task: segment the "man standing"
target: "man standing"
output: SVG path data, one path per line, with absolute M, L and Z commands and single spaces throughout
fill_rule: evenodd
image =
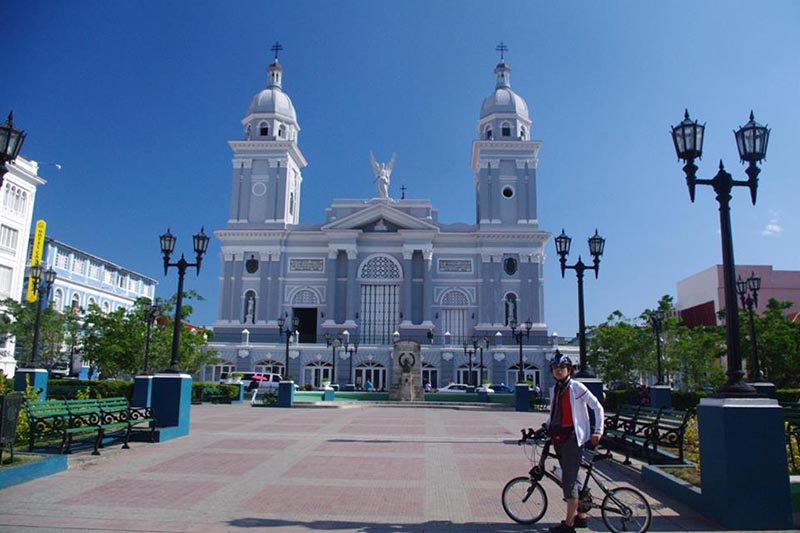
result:
M 601 403 L 583 384 L 572 379 L 576 365 L 571 356 L 556 351 L 550 366 L 556 385 L 550 390 L 551 410 L 549 429 L 551 438 L 562 470 L 563 495 L 567 505 L 566 519 L 557 526 L 550 529 L 550 533 L 574 533 L 576 527 L 586 527 L 587 518 L 585 514 L 578 515 L 579 500 L 578 475 L 581 463 L 584 445 L 589 441 L 595 447 L 599 442 L 602 435 L 604 419 L 604 411 Z M 594 411 L 595 428 L 590 428 L 589 407 Z

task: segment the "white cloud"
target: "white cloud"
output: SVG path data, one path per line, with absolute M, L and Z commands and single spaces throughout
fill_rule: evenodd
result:
M 782 233 L 783 229 L 776 217 L 770 220 L 762 231 L 762 235 L 767 237 L 778 236 Z

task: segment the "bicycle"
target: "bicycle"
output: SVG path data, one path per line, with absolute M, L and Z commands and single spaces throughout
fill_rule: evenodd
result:
M 580 466 L 587 472 L 581 485 L 579 478 L 579 512 L 585 513 L 592 509 L 600 509 L 602 519 L 607 528 L 613 532 L 631 531 L 645 533 L 651 525 L 652 513 L 650 506 L 642 493 L 632 488 L 626 487 L 607 488 L 594 471 L 594 463 L 612 457 L 610 450 L 601 455 L 595 451 L 586 450 Z M 558 487 L 562 487 L 560 476 L 556 475 L 556 467 L 551 471 L 546 470 L 546 462 L 549 457 L 557 457 L 551 450 L 551 440 L 548 435 L 547 428 L 543 425 L 541 429 L 535 431 L 531 428 L 522 431 L 522 439 L 518 440 L 518 445 L 529 444 L 531 453 L 525 452 L 532 465 L 528 475 L 514 478 L 505 485 L 502 492 L 502 506 L 507 515 L 516 522 L 522 524 L 532 524 L 540 520 L 547 511 L 548 503 L 547 494 L 540 481 L 546 477 L 552 480 Z M 602 501 L 592 495 L 589 485 L 590 478 L 604 494 Z M 537 450 L 541 456 L 536 460 Z

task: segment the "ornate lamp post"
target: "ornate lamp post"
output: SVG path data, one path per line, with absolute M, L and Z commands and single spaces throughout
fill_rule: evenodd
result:
M 277 319 L 279 329 L 285 337 L 285 373 L 284 378 L 288 379 L 289 373 L 288 374 L 289 360 L 289 345 L 293 332 L 299 325 L 300 320 L 298 316 L 294 316 L 292 320 L 292 328 L 284 327 L 286 324 L 286 319 L 282 316 Z
M 770 130 L 756 122 L 751 110 L 749 123 L 734 132 L 741 161 L 749 163 L 745 171 L 749 180 L 734 180 L 731 175 L 725 171 L 721 159 L 718 172 L 713 179 L 701 179 L 696 177 L 697 167 L 694 163 L 695 159 L 701 158 L 705 126 L 691 120 L 686 109 L 683 122 L 672 128 L 672 136 L 677 156 L 685 162 L 684 171 L 691 201 L 694 202 L 696 184 L 713 186 L 719 206 L 723 270 L 723 282 L 726 314 L 727 382 L 717 391 L 724 396 L 751 395 L 757 391 L 743 380 L 742 360 L 739 333 L 739 319 L 737 310 L 735 275 L 730 208 L 731 193 L 734 186 L 744 186 L 750 188 L 751 203 L 755 204 L 760 170 L 757 164 L 765 159 Z
M 488 338 L 484 337 L 478 340 L 474 336 L 472 339 L 473 347 L 476 351 L 479 350 L 479 362 L 480 366 L 479 373 L 478 385 L 482 387 L 483 381 L 483 371 L 484 367 L 483 352 L 484 348 L 486 348 L 488 344 Z
M 661 346 L 661 336 L 664 313 L 660 310 L 649 313 L 649 319 L 653 328 L 656 342 L 657 354 L 657 381 L 656 385 L 663 385 L 662 355 Z
M 569 253 L 572 239 L 566 235 L 562 228 L 562 233 L 555 239 L 556 249 L 560 260 L 562 279 L 567 269 L 575 270 L 576 274 L 578 287 L 579 338 L 579 347 L 580 369 L 575 378 L 596 378 L 595 373 L 588 365 L 586 357 L 585 316 L 584 307 L 583 284 L 584 271 L 589 270 L 594 271 L 596 279 L 599 275 L 600 258 L 604 250 L 605 239 L 600 236 L 596 230 L 594 235 L 588 239 L 589 249 L 593 259 L 593 266 L 588 266 L 583 263 L 580 255 L 577 262 L 572 265 L 566 265 L 566 258 Z
M 742 308 L 748 310 L 751 347 L 752 355 L 752 371 L 748 376 L 751 382 L 764 382 L 764 373 L 760 370 L 754 320 L 754 309 L 758 304 L 758 294 L 761 284 L 761 279 L 751 272 L 751 276 L 746 280 L 742 280 L 740 276 L 736 283 L 737 292 L 739 295 Z
M 331 379 L 331 384 L 336 383 L 336 349 L 342 345 L 341 336 L 337 335 L 334 339 L 330 334 L 331 333 L 326 333 L 325 336 L 326 342 L 329 347 L 332 347 L 332 359 L 333 363 Z
M 518 383 L 524 383 L 525 379 L 523 359 L 523 350 L 522 346 L 523 342 L 523 338 L 528 338 L 533 324 L 529 318 L 523 325 L 518 325 L 515 319 L 513 319 L 509 322 L 509 326 L 514 337 L 519 346 L 519 360 Z
M 40 264 L 30 266 L 30 275 L 36 288 L 38 293 L 35 322 L 34 327 L 34 336 L 33 341 L 31 367 L 35 368 L 38 361 L 39 351 L 40 328 L 43 300 L 49 299 L 49 294 L 53 284 L 57 276 L 55 271 L 51 267 L 43 272 L 43 266 Z
M 348 385 L 352 385 L 354 376 L 353 371 L 353 362 L 354 356 L 358 350 L 358 342 L 351 344 L 347 342 L 346 348 L 349 358 L 349 372 Z M 354 388 L 350 390 L 355 390 Z
M 475 348 L 469 343 L 465 340 L 463 343 L 464 354 L 466 359 L 468 363 L 468 371 L 469 371 L 467 383 L 466 384 L 470 386 L 474 386 L 473 379 L 473 361 L 475 352 Z
M 210 238 L 205 235 L 203 228 L 198 234 L 193 235 L 193 244 L 196 257 L 196 263 L 188 263 L 182 253 L 180 260 L 174 263 L 168 262 L 174 249 L 177 238 L 170 233 L 169 227 L 167 232 L 160 236 L 161 251 L 163 255 L 164 273 L 167 274 L 169 267 L 174 267 L 178 269 L 179 278 L 176 305 L 171 352 L 170 367 L 164 372 L 171 373 L 180 373 L 178 366 L 178 357 L 180 338 L 184 279 L 187 267 L 195 267 L 198 277 L 200 270 L 203 256 L 207 250 Z
M 19 153 L 26 136 L 25 132 L 15 128 L 13 122 L 13 112 L 10 112 L 6 121 L 0 127 L 0 187 L 2 186 L 4 176 L 7 171 L 6 164 L 14 161 L 17 157 Z
M 162 314 L 162 309 L 160 305 L 154 305 L 150 300 L 146 300 L 142 305 L 143 317 L 146 324 L 145 350 L 144 355 L 144 362 L 143 375 L 149 375 L 150 371 L 149 366 L 150 344 L 151 340 L 151 329 L 157 318 Z

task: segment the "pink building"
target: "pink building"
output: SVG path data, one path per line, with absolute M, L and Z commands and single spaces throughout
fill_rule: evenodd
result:
M 691 326 L 721 324 L 717 317 L 716 313 L 724 308 L 723 270 L 721 265 L 716 265 L 680 281 L 677 285 L 677 307 L 685 324 Z M 800 312 L 800 271 L 775 270 L 770 265 L 736 265 L 736 273 L 743 279 L 749 278 L 752 273 L 761 278 L 761 288 L 758 293 L 758 306 L 755 310 L 762 313 L 770 298 L 793 302 L 793 306 L 787 310 L 787 314 L 794 315 Z

